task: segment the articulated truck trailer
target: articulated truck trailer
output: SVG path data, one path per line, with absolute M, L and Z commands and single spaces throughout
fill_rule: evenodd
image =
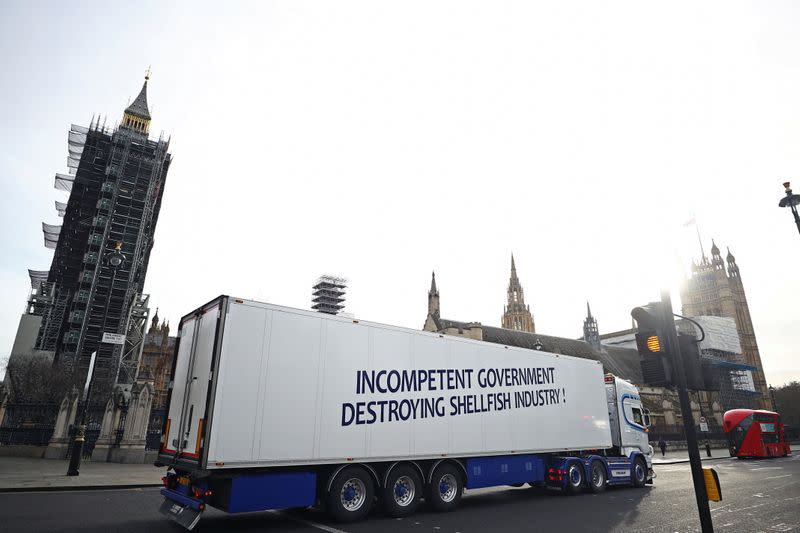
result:
M 222 296 L 181 318 L 167 414 L 157 466 L 166 467 L 161 512 L 191 530 L 207 505 L 231 513 L 322 506 L 339 522 L 364 518 L 376 504 L 394 518 L 413 514 L 422 501 L 437 511 L 455 509 L 465 489 L 528 484 L 567 493 L 598 492 L 613 484 L 640 487 L 652 482 L 652 449 L 648 443 L 647 416 L 635 386 L 604 371 L 597 361 L 391 326 Z

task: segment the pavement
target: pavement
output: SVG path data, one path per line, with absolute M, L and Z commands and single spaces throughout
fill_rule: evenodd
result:
M 166 468 L 158 468 L 151 464 L 126 464 L 86 461 L 81 464 L 79 476 L 67 476 L 68 460 L 10 457 L 0 457 L 0 492 L 61 490 L 80 489 L 86 490 L 91 489 L 134 487 L 149 487 L 162 485 L 161 478 L 166 472 Z
M 653 465 L 671 464 L 689 462 L 688 450 L 683 450 L 667 451 L 663 458 L 660 450 L 654 445 L 655 452 L 653 459 Z M 728 448 L 711 448 L 711 457 L 708 457 L 705 448 L 701 446 L 700 455 L 702 461 L 730 458 L 730 453 Z

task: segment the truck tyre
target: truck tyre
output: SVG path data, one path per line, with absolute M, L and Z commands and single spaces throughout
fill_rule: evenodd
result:
M 605 466 L 600 460 L 596 460 L 591 463 L 590 472 L 589 487 L 593 493 L 598 493 L 603 492 L 606 488 L 607 471 Z
M 353 466 L 344 469 L 336 475 L 331 485 L 327 500 L 327 508 L 332 517 L 339 522 L 352 522 L 363 518 L 370 512 L 374 498 L 374 484 L 371 476 L 364 468 Z
M 647 479 L 647 467 L 645 462 L 642 457 L 637 457 L 634 463 L 632 471 L 632 479 L 634 487 L 641 488 L 645 486 Z
M 461 473 L 456 466 L 448 463 L 445 463 L 438 466 L 434 471 L 427 492 L 427 500 L 429 504 L 434 510 L 442 512 L 450 511 L 456 508 L 460 501 L 463 491 L 463 485 Z
M 580 493 L 582 491 L 584 484 L 584 472 L 583 465 L 579 462 L 571 462 L 567 468 L 567 478 L 566 493 L 571 495 Z
M 387 479 L 382 495 L 383 505 L 385 510 L 388 515 L 395 518 L 408 516 L 414 513 L 419 505 L 422 488 L 422 483 L 418 474 L 414 468 L 405 465 L 401 465 L 393 469 Z

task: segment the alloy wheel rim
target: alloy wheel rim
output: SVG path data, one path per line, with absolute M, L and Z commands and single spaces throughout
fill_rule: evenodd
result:
M 454 475 L 447 473 L 440 478 L 439 485 L 440 496 L 443 502 L 449 503 L 454 500 L 457 492 L 457 482 Z
M 362 507 L 366 499 L 366 488 L 363 481 L 357 478 L 350 478 L 343 485 L 340 494 L 340 500 L 343 507 L 348 511 L 356 511 Z
M 603 479 L 602 473 L 598 467 L 594 467 L 592 473 L 592 480 L 593 484 L 595 487 L 599 487 L 602 485 Z
M 415 494 L 415 485 L 409 476 L 400 476 L 395 482 L 393 488 L 394 501 L 400 506 L 404 507 L 409 505 L 414 500 Z
M 580 482 L 580 473 L 579 469 L 577 465 L 572 465 L 569 470 L 569 478 L 572 485 L 578 485 Z

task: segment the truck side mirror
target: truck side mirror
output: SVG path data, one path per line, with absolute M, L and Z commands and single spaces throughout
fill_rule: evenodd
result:
M 650 427 L 651 425 L 650 413 L 648 409 L 644 409 L 643 418 L 645 428 L 646 427 Z

